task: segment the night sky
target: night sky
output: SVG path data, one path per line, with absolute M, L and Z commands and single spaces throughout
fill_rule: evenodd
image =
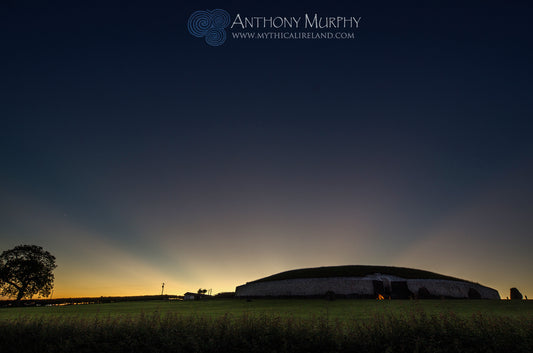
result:
M 495 288 L 504 299 L 515 285 L 523 294 L 533 296 L 533 202 L 533 7 L 526 1 L 473 1 L 467 8 L 463 1 L 320 2 L 286 3 L 230 1 L 181 3 L 177 1 L 5 1 L 0 6 L 0 251 L 22 244 L 39 244 L 58 258 L 54 297 L 157 294 L 165 281 L 165 293 L 176 294 L 212 287 L 214 293 L 234 290 L 237 285 L 275 273 L 296 268 L 352 264 L 401 266 L 419 268 L 474 281 Z M 187 32 L 187 20 L 194 11 L 219 8 L 243 16 L 301 16 L 308 14 L 362 17 L 353 40 L 240 40 L 229 37 L 223 45 L 214 48 Z

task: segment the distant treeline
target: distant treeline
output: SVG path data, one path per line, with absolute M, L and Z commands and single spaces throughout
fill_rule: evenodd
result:
M 99 297 L 68 298 L 46 299 L 33 299 L 17 301 L 15 300 L 0 300 L 0 307 L 27 306 L 63 305 L 91 304 L 102 303 L 110 303 L 119 302 L 138 301 L 161 300 L 181 299 L 182 297 L 175 295 L 147 295 L 143 296 L 135 296 Z

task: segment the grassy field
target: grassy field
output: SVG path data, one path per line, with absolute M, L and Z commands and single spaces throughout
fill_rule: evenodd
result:
M 46 352 L 243 352 L 249 353 L 260 352 L 432 352 L 498 352 L 529 353 L 533 351 L 533 301 L 464 300 L 335 300 L 256 300 L 250 301 L 229 299 L 192 302 L 170 301 L 129 302 L 51 307 L 0 308 L 0 349 L 3 353 Z
M 533 301 L 479 300 L 342 300 L 329 301 L 320 299 L 267 299 L 250 301 L 234 299 L 223 299 L 219 300 L 191 301 L 163 301 L 125 302 L 101 304 L 75 305 L 44 307 L 0 308 L 0 320 L 13 319 L 23 316 L 39 316 L 44 318 L 59 316 L 63 317 L 68 316 L 72 317 L 117 316 L 127 314 L 133 315 L 158 313 L 162 314 L 173 313 L 186 316 L 194 315 L 214 318 L 228 314 L 239 316 L 243 314 L 252 315 L 275 315 L 284 317 L 307 318 L 326 316 L 330 319 L 349 320 L 369 320 L 376 314 L 384 314 L 405 315 L 422 311 L 429 315 L 444 313 L 451 313 L 463 317 L 469 317 L 475 314 L 516 317 L 526 316 L 533 317 Z

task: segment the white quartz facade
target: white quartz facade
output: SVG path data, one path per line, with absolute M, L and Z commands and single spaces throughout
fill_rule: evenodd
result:
M 415 295 L 418 293 L 420 288 L 425 287 L 432 296 L 439 297 L 468 298 L 470 289 L 473 289 L 479 293 L 482 299 L 501 299 L 496 290 L 474 283 L 460 281 L 425 279 L 405 279 L 394 276 L 378 274 L 374 274 L 363 277 L 347 277 L 313 278 L 292 279 L 275 281 L 259 282 L 252 282 L 236 287 L 236 297 L 297 296 L 322 296 L 329 292 L 333 292 L 338 295 L 355 296 L 370 296 L 375 294 L 374 285 L 373 280 L 382 281 L 385 288 L 390 288 L 391 283 L 397 281 L 406 282 L 408 289 Z

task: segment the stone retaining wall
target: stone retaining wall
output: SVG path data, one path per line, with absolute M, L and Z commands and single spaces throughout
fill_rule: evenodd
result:
M 382 280 L 386 288 L 390 281 L 401 281 L 406 282 L 409 290 L 415 295 L 418 293 L 420 288 L 424 287 L 432 296 L 439 297 L 469 298 L 469 291 L 474 290 L 484 299 L 500 299 L 498 292 L 495 290 L 478 284 L 466 282 L 446 280 L 412 279 L 404 279 L 384 275 L 378 276 L 373 276 L 364 277 L 309 278 L 249 283 L 236 287 L 236 297 L 291 296 L 323 296 L 328 292 L 333 292 L 338 295 L 355 296 L 375 296 L 374 281 Z
M 466 282 L 445 280 L 434 280 L 412 279 L 407 280 L 407 285 L 410 291 L 417 294 L 421 287 L 425 287 L 431 294 L 438 297 L 442 296 L 458 298 L 469 298 L 469 290 L 474 289 L 480 294 L 482 299 L 500 299 L 499 293 L 495 290 L 491 288 L 483 286 L 479 284 Z

